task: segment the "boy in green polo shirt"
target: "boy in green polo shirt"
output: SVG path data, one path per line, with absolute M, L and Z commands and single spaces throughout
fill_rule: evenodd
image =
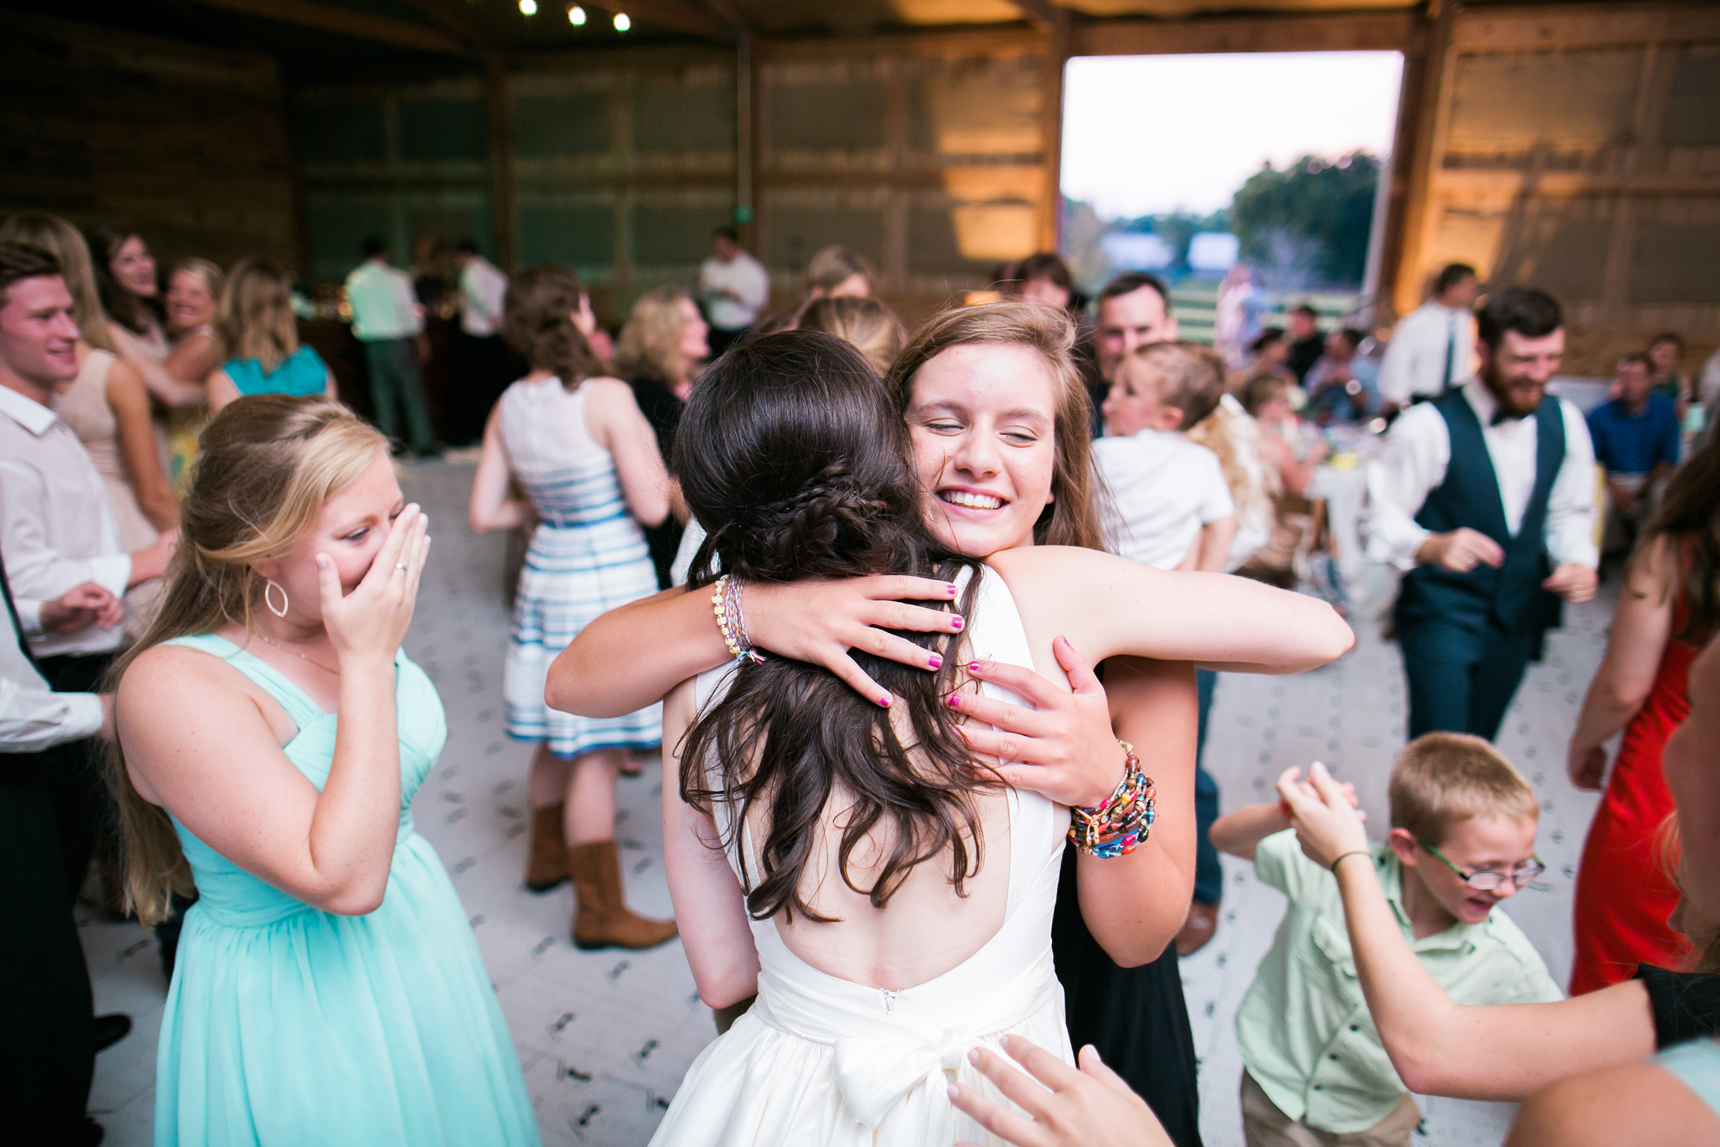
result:
M 1245 1136 L 1250 1147 L 1407 1147 L 1421 1116 L 1397 1075 L 1373 1025 L 1355 970 L 1335 876 L 1303 854 L 1278 803 L 1240 808 L 1214 822 L 1210 836 L 1219 850 L 1253 862 L 1258 878 L 1288 895 L 1290 906 L 1238 1014 L 1237 1029 L 1245 1070 L 1241 1088 Z M 1390 781 L 1391 832 L 1369 855 L 1403 930 L 1424 966 L 1454 1001 L 1470 1005 L 1552 1002 L 1563 998 L 1534 947 L 1496 905 L 1538 876 L 1543 867 L 1533 853 L 1539 808 L 1531 787 L 1487 741 L 1471 735 L 1438 732 L 1421 736 L 1398 755 Z

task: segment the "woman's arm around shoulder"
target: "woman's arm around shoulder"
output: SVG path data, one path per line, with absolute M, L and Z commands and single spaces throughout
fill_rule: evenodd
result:
M 1047 546 L 1022 548 L 996 553 L 986 560 L 1003 576 L 1019 606 L 1035 648 L 1061 634 L 1096 661 L 1119 654 L 1188 662 L 1235 672 L 1294 673 L 1322 666 L 1350 650 L 1355 638 L 1348 625 L 1327 604 L 1315 598 L 1225 574 L 1164 572 L 1118 556 L 1087 549 Z
M 644 525 L 657 526 L 667 518 L 671 506 L 670 480 L 659 450 L 655 432 L 640 410 L 628 384 L 614 378 L 589 378 L 580 385 L 586 394 L 586 420 L 591 434 L 612 456 L 625 499 L 631 512 Z
M 666 873 L 686 955 L 702 1000 L 713 1009 L 728 1007 L 757 994 L 759 962 L 746 910 L 744 893 L 722 847 L 713 818 L 686 804 L 680 797 L 680 748 L 695 719 L 694 681 L 680 684 L 665 700 L 664 718 L 663 833 Z
M 469 502 L 469 523 L 474 532 L 481 534 L 489 531 L 514 528 L 524 520 L 524 507 L 519 501 L 509 497 L 510 469 L 500 427 L 500 404 L 496 404 L 488 416 L 483 434 L 480 460 L 476 470 Z
M 1557 1083 L 1536 1094 L 1521 1108 L 1504 1147 L 1614 1147 L 1624 1143 L 1636 1147 L 1684 1147 L 1720 1143 L 1720 1116 L 1682 1081 L 1657 1064 L 1645 1063 L 1586 1074 Z

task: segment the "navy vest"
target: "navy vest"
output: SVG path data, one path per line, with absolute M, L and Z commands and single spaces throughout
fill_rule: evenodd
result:
M 1539 585 L 1552 571 L 1545 544 L 1545 526 L 1551 490 L 1565 455 L 1565 427 L 1558 399 L 1547 396 L 1533 415 L 1537 430 L 1535 483 L 1516 536 L 1508 532 L 1498 481 L 1476 412 L 1459 389 L 1432 402 L 1445 420 L 1450 440 L 1450 458 L 1443 482 L 1427 496 L 1414 520 L 1432 533 L 1446 533 L 1464 525 L 1488 536 L 1501 545 L 1506 557 L 1500 569 L 1478 564 L 1469 573 L 1457 574 L 1434 565 L 1420 565 L 1404 577 L 1397 606 L 1398 629 L 1409 632 L 1433 622 L 1454 647 L 1437 653 L 1480 658 L 1488 628 L 1511 634 L 1538 633 L 1561 623 L 1562 600 Z

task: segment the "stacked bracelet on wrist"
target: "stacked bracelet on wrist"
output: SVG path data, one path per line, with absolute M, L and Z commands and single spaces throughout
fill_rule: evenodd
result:
M 711 599 L 716 620 L 727 649 L 736 660 L 749 660 L 756 664 L 764 662 L 764 655 L 752 645 L 746 632 L 741 606 L 740 583 L 726 574 L 718 578 L 714 584 Z
M 1099 858 L 1111 858 L 1129 854 L 1147 837 L 1155 816 L 1156 791 L 1152 779 L 1145 775 L 1138 757 L 1129 742 L 1118 740 L 1126 754 L 1125 776 L 1109 798 L 1094 809 L 1073 808 L 1069 839 L 1080 851 Z

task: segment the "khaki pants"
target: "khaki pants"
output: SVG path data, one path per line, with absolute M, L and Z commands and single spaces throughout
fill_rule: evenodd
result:
M 1313 1128 L 1299 1120 L 1292 1120 L 1275 1105 L 1256 1081 L 1245 1070 L 1241 1084 L 1241 1101 L 1245 1138 L 1248 1147 L 1409 1147 L 1412 1133 L 1420 1123 L 1421 1115 L 1408 1093 L 1402 1096 L 1397 1106 L 1377 1124 L 1365 1130 L 1339 1134 Z

